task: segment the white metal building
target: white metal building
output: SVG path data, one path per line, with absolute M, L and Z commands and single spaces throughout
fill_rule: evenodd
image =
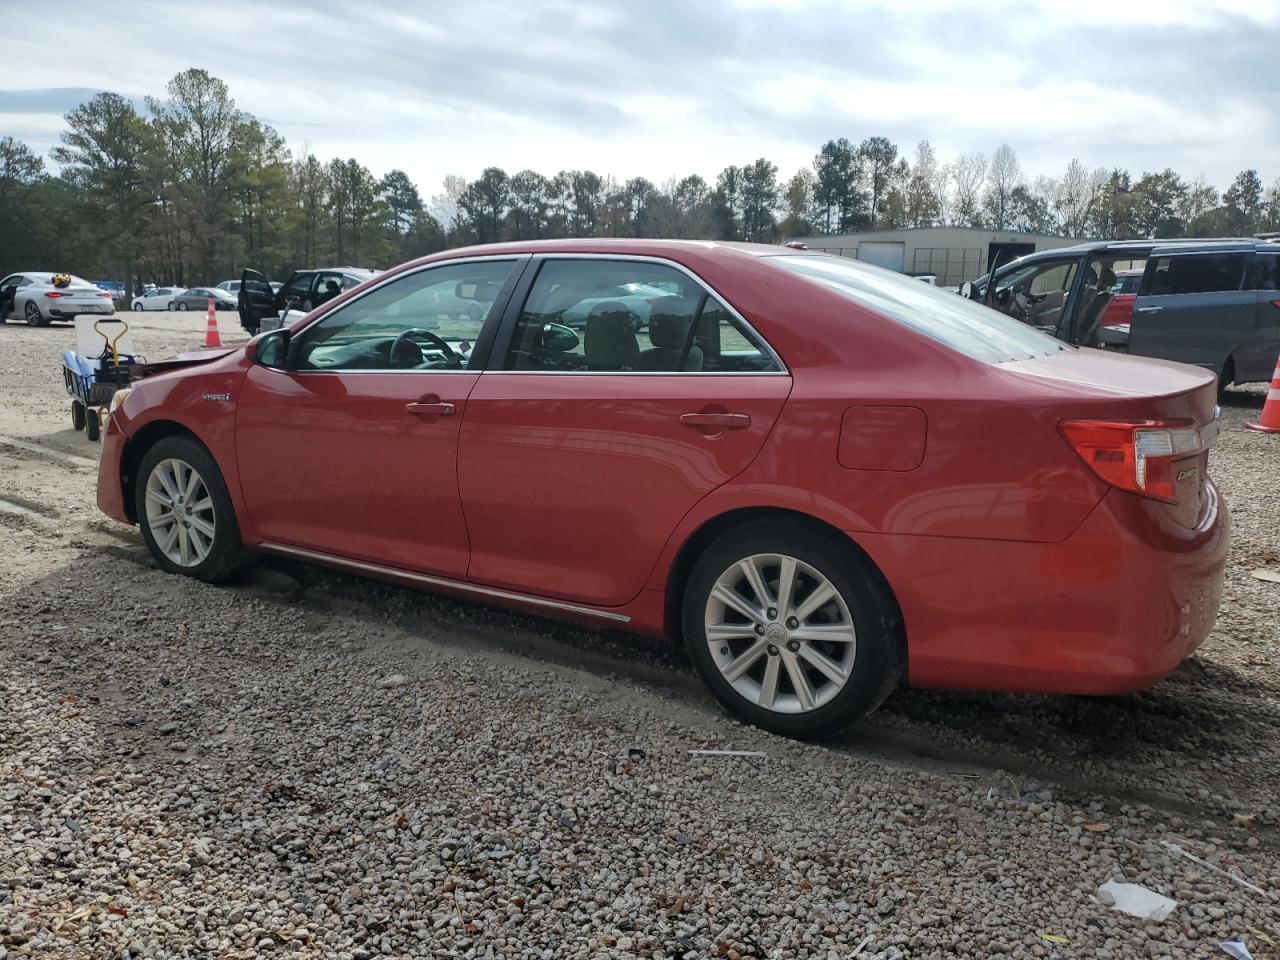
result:
M 977 278 L 986 272 L 992 259 L 1000 252 L 1002 263 L 1035 251 L 1074 245 L 1088 238 L 1069 238 L 1039 234 L 958 227 L 923 227 L 871 231 L 857 233 L 786 238 L 787 242 L 798 241 L 810 248 L 853 258 L 914 275 L 934 274 L 939 285 L 952 286 Z

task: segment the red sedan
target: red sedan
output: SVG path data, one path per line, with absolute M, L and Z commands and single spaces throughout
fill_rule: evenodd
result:
M 257 551 L 656 636 L 681 636 L 713 694 L 744 719 L 790 736 L 820 736 L 843 729 L 876 707 L 902 678 L 924 687 L 1101 694 L 1140 690 L 1172 671 L 1207 636 L 1218 609 L 1228 538 L 1227 512 L 1205 470 L 1216 427 L 1215 377 L 1197 368 L 1070 347 L 1008 317 L 910 278 L 841 258 L 776 247 L 673 241 L 591 240 L 506 244 L 445 252 L 384 273 L 248 345 L 153 364 L 120 400 L 107 425 L 98 492 L 101 510 L 140 529 L 161 568 L 215 582 L 235 576 Z

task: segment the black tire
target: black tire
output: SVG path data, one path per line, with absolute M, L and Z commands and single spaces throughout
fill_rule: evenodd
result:
M 25 307 L 24 312 L 24 316 L 28 325 L 34 327 L 47 326 L 51 323 L 51 319 L 43 317 L 38 307 L 34 303 L 28 302 Z
M 184 301 L 179 301 L 176 308 L 180 311 L 185 311 L 189 309 L 188 304 Z
M 840 734 L 877 708 L 901 681 L 906 666 L 905 639 L 899 608 L 881 574 L 851 541 L 839 533 L 800 518 L 766 518 L 741 524 L 718 537 L 694 563 L 682 600 L 682 628 L 690 657 L 711 692 L 730 712 L 763 729 L 796 739 L 822 739 Z M 787 555 L 805 563 L 826 578 L 843 600 L 857 635 L 854 659 L 843 687 L 827 702 L 806 712 L 782 713 L 761 706 L 736 691 L 717 666 L 706 638 L 706 605 L 719 577 L 742 559 L 762 554 Z
M 71 416 L 73 429 L 80 431 L 85 429 L 87 422 L 87 413 L 85 405 L 79 400 L 73 400 L 71 407 Z
M 134 480 L 135 510 L 144 541 L 159 566 L 168 573 L 182 574 L 210 583 L 222 583 L 235 579 L 253 562 L 253 555 L 243 544 L 237 520 L 227 487 L 216 462 L 204 447 L 192 439 L 182 436 L 170 436 L 158 441 L 144 453 Z M 170 459 L 180 460 L 194 468 L 204 482 L 214 507 L 215 527 L 212 547 L 206 558 L 197 565 L 185 567 L 175 563 L 161 550 L 148 522 L 146 503 L 147 481 L 157 464 Z
M 86 409 L 84 426 L 86 438 L 92 442 L 97 442 L 100 437 L 100 422 L 98 410 L 93 409 Z
M 134 312 L 142 312 L 144 309 L 143 305 L 139 303 L 133 303 L 130 309 Z

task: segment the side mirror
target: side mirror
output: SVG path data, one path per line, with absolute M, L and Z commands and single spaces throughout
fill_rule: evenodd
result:
M 545 323 L 543 329 L 542 344 L 543 348 L 551 352 L 567 352 L 577 347 L 580 342 L 578 335 L 569 327 L 554 323 Z
M 965 281 L 960 284 L 958 291 L 959 295 L 970 300 L 975 299 L 975 285 L 970 281 Z
M 286 369 L 289 353 L 289 347 L 291 336 L 291 331 L 286 328 L 274 330 L 262 336 L 251 345 L 252 354 L 251 359 L 256 364 L 273 369 Z

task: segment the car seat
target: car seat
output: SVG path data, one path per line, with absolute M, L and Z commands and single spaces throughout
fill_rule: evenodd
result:
M 1103 266 L 1098 277 L 1098 285 L 1092 299 L 1085 303 L 1078 318 L 1077 328 L 1078 332 L 1077 343 L 1086 346 L 1094 346 L 1097 341 L 1097 333 L 1103 313 L 1113 297 L 1112 289 L 1115 285 L 1117 279 L 1113 269 Z
M 587 316 L 583 349 L 586 366 L 589 370 L 610 371 L 636 370 L 639 362 L 639 347 L 636 339 L 633 315 L 622 302 L 614 301 L 605 301 L 594 306 Z
M 693 323 L 692 310 L 697 305 L 672 297 L 673 304 L 661 301 L 653 307 L 649 322 L 648 335 L 653 347 L 640 352 L 639 367 L 643 371 L 662 372 L 697 372 L 703 369 L 704 358 L 702 349 L 695 344 L 690 346 L 687 358 L 684 354 Z

